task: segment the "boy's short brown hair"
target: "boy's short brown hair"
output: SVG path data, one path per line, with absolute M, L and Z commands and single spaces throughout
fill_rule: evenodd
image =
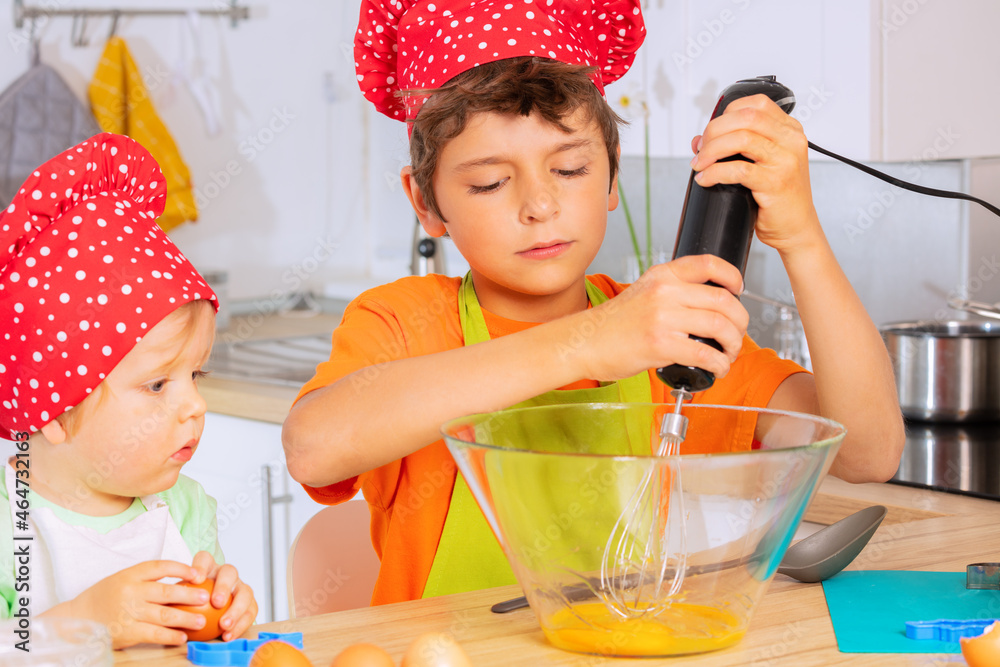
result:
M 461 134 L 470 119 L 477 113 L 488 112 L 526 116 L 536 112 L 543 119 L 567 133 L 573 130 L 563 121 L 579 109 L 585 109 L 587 122 L 596 121 L 606 144 L 610 167 L 609 190 L 617 172 L 619 137 L 618 126 L 625 123 L 609 106 L 589 76 L 593 68 L 537 57 L 528 56 L 501 60 L 477 66 L 456 76 L 440 88 L 407 90 L 401 94 L 432 95 L 423 105 L 412 125 L 410 148 L 412 174 L 430 210 L 444 222 L 431 185 L 440 155 L 447 142 Z

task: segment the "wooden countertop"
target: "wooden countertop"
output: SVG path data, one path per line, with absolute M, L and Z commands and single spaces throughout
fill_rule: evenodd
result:
M 258 632 L 304 632 L 305 652 L 317 667 L 326 667 L 346 645 L 364 641 L 382 646 L 399 662 L 408 644 L 422 632 L 449 632 L 462 646 L 477 667 L 521 665 L 644 665 L 759 666 L 898 665 L 964 664 L 960 656 L 917 654 L 844 654 L 839 652 L 821 584 L 802 584 L 778 575 L 772 582 L 753 617 L 748 632 L 738 645 L 713 653 L 669 659 L 608 659 L 565 652 L 548 645 L 530 609 L 499 616 L 488 611 L 491 604 L 520 594 L 519 587 L 513 586 L 254 626 L 245 637 L 254 639 Z M 850 485 L 830 477 L 824 481 L 804 520 L 826 525 L 870 504 L 886 505 L 889 513 L 870 544 L 849 569 L 897 569 L 964 572 L 968 563 L 1000 560 L 1000 502 L 885 484 Z M 137 647 L 115 653 L 115 664 L 160 667 L 188 665 L 184 648 Z
M 200 382 L 199 388 L 210 412 L 279 424 L 283 423 L 298 392 L 298 388 L 267 384 L 245 380 L 236 380 L 214 377 L 210 374 Z M 227 330 L 216 333 L 216 343 L 323 333 L 330 334 L 340 322 L 340 313 L 321 313 L 310 317 L 283 316 L 278 314 L 233 317 Z

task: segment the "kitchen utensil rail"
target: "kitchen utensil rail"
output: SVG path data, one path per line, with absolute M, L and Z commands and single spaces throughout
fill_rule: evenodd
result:
M 205 16 L 229 17 L 232 27 L 236 27 L 239 21 L 250 19 L 250 6 L 236 4 L 236 0 L 230 0 L 226 7 L 205 8 L 113 8 L 62 7 L 52 6 L 25 5 L 23 0 L 15 0 L 13 4 L 15 28 L 23 28 L 25 20 L 46 19 L 57 16 L 70 16 L 76 18 L 108 17 L 117 18 L 134 16 L 155 17 L 184 16 L 192 12 Z

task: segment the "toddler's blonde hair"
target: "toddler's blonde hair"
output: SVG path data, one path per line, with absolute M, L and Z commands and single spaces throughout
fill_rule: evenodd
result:
M 79 403 L 56 418 L 69 438 L 76 434 L 84 420 L 98 409 L 106 394 L 111 391 L 106 386 L 106 381 L 102 381 L 98 386 Z M 192 330 L 191 324 L 205 311 L 212 312 L 211 302 L 204 299 L 185 303 L 174 311 L 181 314 L 181 333 L 174 339 L 179 340 L 187 340 Z

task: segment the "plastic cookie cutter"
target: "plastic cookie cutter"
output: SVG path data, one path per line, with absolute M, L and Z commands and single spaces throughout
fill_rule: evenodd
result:
M 981 636 L 986 628 L 999 619 L 972 619 L 968 620 L 941 619 L 930 621 L 906 621 L 906 635 L 908 639 L 938 641 L 952 643 L 958 643 L 961 637 L 969 638 Z
M 220 667 L 247 667 L 254 653 L 260 646 L 269 641 L 279 640 L 287 643 L 299 649 L 303 649 L 303 636 L 301 632 L 289 633 L 274 633 L 260 632 L 258 639 L 252 640 L 239 639 L 226 642 L 188 642 L 187 647 L 187 660 L 196 665 Z
M 967 566 L 967 572 L 966 589 L 975 590 L 1000 590 L 1000 563 L 975 563 Z

